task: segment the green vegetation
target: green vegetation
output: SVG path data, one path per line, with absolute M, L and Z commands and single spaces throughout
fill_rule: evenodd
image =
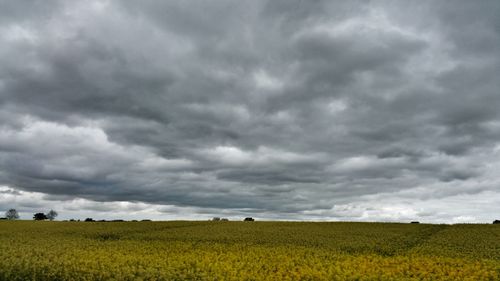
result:
M 20 221 L 0 221 L 0 280 L 500 280 L 500 225 L 447 225 L 363 223 L 256 222 L 80 222 Z

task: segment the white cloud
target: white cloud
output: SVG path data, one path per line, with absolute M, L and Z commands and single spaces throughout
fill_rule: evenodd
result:
M 267 71 L 261 69 L 255 72 L 254 71 L 253 77 L 257 87 L 266 90 L 275 91 L 280 90 L 284 87 L 284 83 L 279 79 L 270 75 Z

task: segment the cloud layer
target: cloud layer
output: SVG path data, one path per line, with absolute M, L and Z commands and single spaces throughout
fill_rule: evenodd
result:
M 180 1 L 10 2 L 0 3 L 0 186 L 0 207 L 6 209 L 19 203 L 26 213 L 58 204 L 72 216 L 79 215 L 71 206 L 81 206 L 81 213 L 111 218 L 127 212 L 127 208 L 138 208 L 151 217 L 162 218 L 197 218 L 221 214 L 231 217 L 250 215 L 266 219 L 363 220 L 420 220 L 432 222 L 491 221 L 498 212 L 500 156 L 500 4 L 497 0 L 480 2 L 412 1 L 408 3 L 381 1 L 335 3 L 331 1 Z

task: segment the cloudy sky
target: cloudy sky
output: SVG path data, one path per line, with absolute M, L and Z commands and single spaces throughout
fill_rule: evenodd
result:
M 282 1 L 4 1 L 0 1 L 0 212 L 15 207 L 25 219 L 54 207 L 60 214 L 60 219 L 92 217 L 98 219 L 207 219 L 215 215 L 238 220 L 247 215 L 260 219 L 309 220 L 460 222 L 489 222 L 500 217 L 500 1 Z

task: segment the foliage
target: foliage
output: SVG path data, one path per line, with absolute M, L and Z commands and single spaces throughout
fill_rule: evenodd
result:
M 48 215 L 46 215 L 49 220 L 52 221 L 58 216 L 58 213 L 56 211 L 52 210 L 51 210 L 46 214 Z
M 60 222 L 0 221 L 0 280 L 500 280 L 500 228 L 496 225 L 439 225 L 417 224 L 359 223 L 257 222 L 253 223 L 237 222 L 220 223 L 179 221 L 175 222 L 96 222 L 92 223 Z
M 19 215 L 16 209 L 8 209 L 10 210 L 6 211 L 5 216 L 8 220 L 14 220 L 19 219 Z
M 46 215 L 43 213 L 35 213 L 33 217 L 34 220 L 44 220 L 48 219 Z

